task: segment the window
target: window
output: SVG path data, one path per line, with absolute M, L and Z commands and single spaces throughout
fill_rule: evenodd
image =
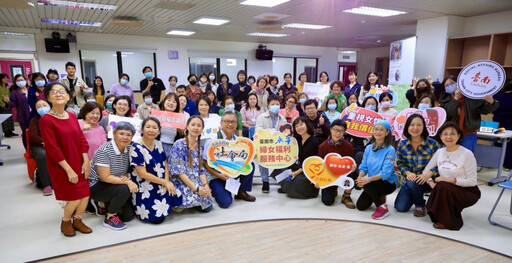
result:
M 237 75 L 238 71 L 243 69 L 247 71 L 246 64 L 246 59 L 242 58 L 222 58 L 194 57 L 190 57 L 189 60 L 190 73 L 195 75 L 199 77 L 203 73 L 207 74 L 210 72 L 214 72 L 218 78 L 219 74 L 224 74 L 228 75 L 231 83 L 237 83 Z M 220 83 L 220 78 L 216 80 Z
M 292 83 L 296 84 L 299 83 L 298 76 L 303 72 L 307 73 L 308 78 L 308 82 L 317 82 L 318 77 L 317 74 L 317 70 L 318 58 L 308 58 L 286 57 L 280 57 L 274 56 L 273 61 L 273 70 L 272 74 L 277 76 L 279 80 L 279 86 L 284 82 L 284 73 L 292 73 Z

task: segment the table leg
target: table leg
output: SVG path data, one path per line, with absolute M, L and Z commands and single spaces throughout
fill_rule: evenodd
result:
M 507 177 L 505 176 L 501 176 L 502 173 L 505 156 L 506 153 L 507 143 L 509 139 L 507 138 L 508 139 L 503 139 L 501 149 L 500 159 L 497 176 L 491 180 L 491 181 L 487 184 L 491 186 L 497 183 L 506 181 Z

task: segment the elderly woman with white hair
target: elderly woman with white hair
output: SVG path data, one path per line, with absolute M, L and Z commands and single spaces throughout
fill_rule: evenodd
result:
M 130 154 L 132 138 L 135 133 L 135 128 L 129 122 L 118 122 L 113 129 L 113 140 L 107 142 L 100 146 L 95 153 L 92 161 L 89 182 L 91 197 L 94 201 L 108 203 L 107 212 L 103 224 L 103 226 L 116 230 L 121 230 L 126 228 L 125 222 L 133 219 L 134 213 L 131 201 L 131 193 L 138 192 L 138 187 L 130 178 L 128 172 L 130 164 Z

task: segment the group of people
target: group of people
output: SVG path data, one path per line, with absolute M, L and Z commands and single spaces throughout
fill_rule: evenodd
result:
M 91 90 L 75 73 L 75 65 L 69 61 L 66 65 L 67 77 L 60 80 L 51 76 L 56 70 L 49 70 L 48 79 L 41 73 L 33 73 L 30 88 L 24 76 L 15 76 L 10 96 L 3 96 L 2 101 L 14 110 L 23 132 L 28 129 L 31 155 L 37 160 L 37 183 L 42 185 L 44 195 L 55 193 L 55 199 L 66 202 L 60 230 L 67 236 L 93 231 L 82 222 L 83 212 L 90 211 L 104 216 L 103 225 L 115 230 L 126 229 L 126 223 L 136 217 L 143 222 L 162 223 L 170 213 L 192 208 L 205 213 L 211 211 L 214 201 L 222 208 L 229 208 L 233 201 L 233 195 L 225 189 L 226 180 L 231 177 L 209 166 L 206 151 L 212 141 L 218 139 L 236 140 L 240 136 L 252 138 L 256 129 L 278 129 L 290 123 L 299 148 L 298 161 L 290 167 L 292 171 L 289 178 L 280 182 L 278 192 L 293 198 L 303 199 L 316 198 L 321 192 L 321 202 L 326 205 L 334 204 L 339 190 L 335 186 L 322 189 L 308 180 L 302 169 L 302 163 L 309 156 L 325 156 L 331 152 L 354 158 L 357 165 L 349 175 L 355 182 L 355 189 L 362 191 L 355 204 L 351 198 L 352 188 L 343 192 L 341 202 L 349 209 L 366 210 L 375 205 L 374 219 L 382 219 L 389 215 L 385 197 L 400 187 L 394 206 L 398 212 L 408 212 L 414 204 L 414 216 L 421 217 L 429 215 L 435 228 L 457 230 L 463 226 L 461 210 L 476 203 L 480 197 L 477 181 L 476 162 L 473 151 L 481 115 L 495 111 L 501 104 L 492 97 L 476 100 L 464 97 L 453 85 L 457 81 L 451 75 L 433 90 L 431 80 L 417 80 L 412 90 L 411 106 L 423 109 L 439 105 L 447 110 L 447 121 L 438 131 L 436 138 L 429 137 L 424 118 L 416 113 L 408 117 L 404 130 L 405 140 L 395 141 L 388 122 L 381 120 L 375 122 L 372 137 L 369 141 L 346 133 L 347 124 L 339 118 L 344 108 L 353 104 L 378 112 L 397 114 L 391 105 L 392 95 L 384 92 L 378 99 L 366 95 L 379 85 L 379 75 L 373 71 L 369 72 L 364 85 L 359 85 L 355 71 L 349 74 L 350 83 L 346 86 L 340 81 L 330 81 L 327 72 L 320 73 L 321 83 L 330 87 L 331 92 L 321 105 L 301 90 L 308 77 L 304 72 L 298 78 L 300 85 L 293 86 L 291 73 L 284 74 L 284 84 L 278 87 L 278 76 L 248 77 L 245 71 L 239 70 L 236 83 L 232 84 L 226 74 L 221 74 L 219 83 L 214 73 L 187 76 L 188 85 L 177 85 L 178 77 L 170 76 L 168 89 L 148 65 L 142 69 L 145 78 L 140 81 L 140 90 L 143 94 L 144 103 L 136 107 L 132 88 L 128 86 L 130 77 L 123 73 L 108 95 L 100 76 L 94 78 L 94 86 Z M 252 203 L 257 199 L 250 194 L 253 184 L 253 176 L 257 165 L 262 181 L 262 193 L 270 193 L 270 180 L 276 173 L 258 164 L 253 164 L 252 173 L 238 177 L 241 185 L 234 198 Z M 185 129 L 163 127 L 157 118 L 149 116 L 152 109 L 184 114 L 187 120 Z M 118 122 L 111 131 L 107 120 L 110 115 L 142 119 L 141 138 L 132 142 L 136 129 L 128 122 Z M 405 176 L 405 183 L 400 186 L 398 176 Z M 423 195 L 429 192 L 430 196 L 426 202 Z M 112 131 L 112 140 L 106 137 Z M 508 85 L 504 92 L 511 93 Z

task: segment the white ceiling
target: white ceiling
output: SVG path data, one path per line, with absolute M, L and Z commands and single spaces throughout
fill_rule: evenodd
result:
M 75 2 L 115 5 L 119 8 L 114 12 L 45 6 L 37 5 L 36 0 L 31 0 L 37 7 L 29 9 L 0 8 L 0 26 L 9 27 L 31 28 L 60 31 L 63 36 L 70 32 L 90 32 L 127 35 L 169 37 L 166 32 L 175 28 L 197 31 L 194 35 L 182 38 L 269 43 L 292 44 L 319 46 L 364 48 L 382 46 L 387 46 L 390 42 L 415 35 L 417 20 L 448 15 L 453 15 L 466 17 L 503 11 L 512 10 L 512 0 L 294 0 L 271 8 L 240 5 L 238 0 L 175 0 L 180 3 L 195 4 L 192 8 L 184 11 L 154 8 L 161 0 L 80 0 Z M 331 25 L 331 29 L 317 30 L 287 29 L 277 32 L 291 34 L 284 38 L 249 37 L 246 33 L 257 32 L 256 28 L 262 21 L 253 17 L 265 13 L 274 13 L 290 16 L 278 21 L 283 24 L 292 23 L 303 23 Z M 361 5 L 405 11 L 408 14 L 385 18 L 374 17 L 343 13 L 341 11 Z M 48 24 L 40 22 L 43 17 L 103 22 L 102 27 L 94 27 Z M 211 16 L 228 18 L 230 22 L 222 26 L 212 26 L 193 24 L 194 20 L 201 16 Z M 134 17 L 142 22 L 144 26 L 135 28 L 114 26 L 112 22 L 114 17 Z

